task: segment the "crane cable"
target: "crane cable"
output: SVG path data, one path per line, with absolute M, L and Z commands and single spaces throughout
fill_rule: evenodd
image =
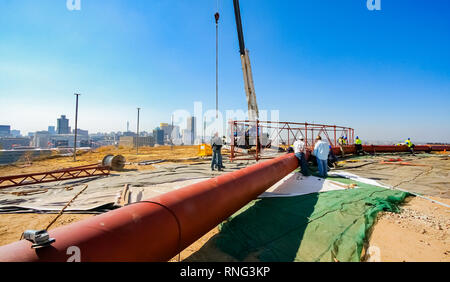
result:
M 219 113 L 218 96 L 218 63 L 219 65 L 218 56 L 218 49 L 219 45 L 218 32 L 218 25 L 220 17 L 219 10 L 219 0 L 217 0 L 217 11 L 214 16 L 215 17 L 216 29 L 216 121 L 218 118 Z

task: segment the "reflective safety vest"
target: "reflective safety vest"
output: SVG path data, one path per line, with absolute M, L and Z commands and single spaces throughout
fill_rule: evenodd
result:
M 362 141 L 360 139 L 356 139 L 355 142 L 355 144 L 360 145 L 362 144 Z
M 412 142 L 410 140 L 406 140 L 405 143 L 408 147 L 412 147 Z

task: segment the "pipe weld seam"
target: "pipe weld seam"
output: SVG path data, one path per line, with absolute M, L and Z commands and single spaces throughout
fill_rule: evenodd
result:
M 177 224 L 178 230 L 178 242 L 177 253 L 180 254 L 181 252 L 181 241 L 182 237 L 181 226 L 180 222 L 177 216 L 174 211 L 173 212 L 170 208 L 163 204 L 158 202 L 153 201 L 149 201 L 145 200 L 146 201 L 141 201 L 133 203 L 132 203 L 125 206 L 137 205 L 135 204 L 145 203 L 154 204 L 162 207 L 168 211 L 174 217 Z

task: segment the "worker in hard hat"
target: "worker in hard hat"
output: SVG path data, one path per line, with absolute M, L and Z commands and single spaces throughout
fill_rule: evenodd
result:
M 222 140 L 219 136 L 216 132 L 213 138 L 212 137 L 211 143 L 213 154 L 211 164 L 211 169 L 213 172 L 217 166 L 218 171 L 222 171 L 224 167 L 223 168 L 222 160 L 221 149 L 223 145 L 223 141 Z
M 324 178 L 328 177 L 327 171 L 328 173 L 328 158 L 330 147 L 329 149 L 329 144 L 322 140 L 321 136 L 316 137 L 316 142 L 313 154 L 316 157 L 319 171 L 319 175 Z
M 405 145 L 408 146 L 409 150 L 411 153 L 412 154 L 414 155 L 414 149 L 415 145 L 412 143 L 410 138 L 409 138 L 405 141 Z
M 291 153 L 295 153 L 294 146 L 295 145 L 290 145 L 286 150 L 286 151 L 288 154 Z
M 364 156 L 365 152 L 363 150 L 362 146 L 362 142 L 360 138 L 358 137 L 360 136 L 357 136 L 355 141 L 355 145 L 356 153 L 359 157 L 360 154 L 363 154 Z
M 341 156 L 343 157 L 345 156 L 345 152 L 343 147 L 345 142 L 344 136 L 341 136 L 338 140 L 339 148 L 340 146 Z
M 310 176 L 309 171 L 306 159 L 306 145 L 304 141 L 304 137 L 300 137 L 299 140 L 295 141 L 293 145 L 294 152 L 299 161 L 299 165 L 301 169 L 301 173 L 305 176 Z

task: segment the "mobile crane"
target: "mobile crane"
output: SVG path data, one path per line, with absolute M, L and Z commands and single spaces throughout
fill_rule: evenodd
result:
M 240 9 L 239 0 L 233 0 L 234 11 L 235 15 L 237 31 L 239 43 L 239 49 L 243 72 L 244 84 L 248 107 L 248 115 L 250 124 L 244 128 L 235 129 L 240 132 L 235 132 L 236 142 L 237 147 L 248 149 L 254 146 L 270 147 L 271 142 L 266 134 L 257 134 L 255 126 L 251 124 L 259 119 L 259 111 L 257 103 L 251 65 L 249 56 L 249 52 L 245 47 L 245 43 L 244 39 Z M 220 16 L 218 12 L 215 14 L 216 30 L 216 110 L 218 114 L 218 72 L 217 68 L 218 38 L 217 36 L 218 32 L 218 23 Z
M 244 85 L 246 93 L 247 101 L 248 105 L 249 121 L 255 121 L 259 119 L 259 112 L 257 104 L 254 84 L 252 72 L 249 55 L 249 51 L 245 47 L 244 37 L 243 35 L 242 22 L 240 12 L 239 0 L 233 0 L 237 29 L 242 67 L 244 80 Z

